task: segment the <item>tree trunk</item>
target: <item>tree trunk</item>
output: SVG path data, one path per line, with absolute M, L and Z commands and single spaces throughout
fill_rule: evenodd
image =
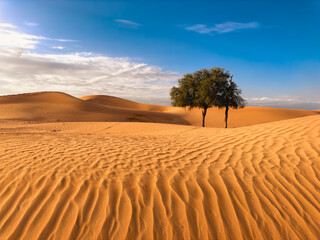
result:
M 226 106 L 225 113 L 225 128 L 227 128 L 227 127 L 228 123 L 227 125 L 228 117 L 228 112 L 229 108 L 230 107 Z
M 202 117 L 203 115 L 202 123 L 202 127 L 205 127 L 205 119 L 207 111 L 207 108 L 204 108 L 202 111 Z

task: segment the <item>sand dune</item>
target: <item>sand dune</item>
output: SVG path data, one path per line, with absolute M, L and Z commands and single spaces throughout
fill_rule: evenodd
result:
M 307 110 L 285 109 L 278 108 L 256 107 L 247 107 L 239 110 L 230 109 L 229 120 L 229 127 L 240 127 L 283 120 L 288 119 L 316 115 L 320 112 Z M 189 110 L 180 108 L 138 103 L 124 99 L 109 96 L 99 95 L 94 95 L 88 96 L 81 97 L 81 99 L 92 102 L 104 105 L 125 108 L 135 109 L 137 110 L 154 111 L 171 113 L 182 117 L 192 125 L 201 126 L 202 122 L 202 114 L 200 109 L 195 109 Z M 208 110 L 206 121 L 206 127 L 224 127 L 224 109 L 213 108 Z
M 86 96 L 79 99 L 64 93 L 56 92 L 41 92 L 39 93 L 34 93 L 4 96 L 0 96 L 0 119 L 11 120 L 21 120 L 39 122 L 80 122 L 148 122 L 152 122 L 201 126 L 202 120 L 201 109 L 195 109 L 189 110 L 181 108 L 172 107 L 157 105 L 143 104 L 119 98 L 108 96 Z M 240 127 L 270 122 L 320 114 L 315 111 L 257 107 L 245 107 L 247 108 L 237 110 L 231 109 L 229 116 L 229 128 Z M 224 109 L 213 108 L 208 110 L 206 121 L 206 126 L 224 128 Z
M 319 112 L 308 110 L 286 109 L 277 108 L 261 107 L 250 107 L 250 106 L 243 109 L 230 109 L 229 114 L 228 127 L 230 128 L 247 126 L 265 123 L 277 121 L 308 116 L 317 115 L 319 114 Z M 224 109 L 213 108 L 208 110 L 206 120 L 206 127 L 224 127 Z M 183 110 L 185 111 L 182 117 L 188 121 L 191 125 L 195 125 L 200 126 L 202 119 L 201 110 L 197 109 L 194 109 L 190 111 Z
M 232 129 L 201 128 L 193 126 L 151 123 L 101 122 L 73 122 L 32 124 L 21 121 L 0 120 L 0 239 L 187 239 L 320 239 L 320 115 L 306 117 Z M 68 98 L 72 104 L 82 102 Z
M 170 111 L 171 107 L 163 106 L 160 105 L 146 104 L 139 103 L 125 99 L 120 98 L 111 96 L 103 95 L 88 95 L 90 96 L 86 96 L 80 97 L 80 99 L 100 104 L 116 107 L 134 109 L 138 110 L 153 111 L 161 112 Z
M 0 119 L 13 120 L 45 121 L 49 122 L 78 121 L 96 121 L 119 122 L 155 122 L 162 123 L 185 124 L 189 124 L 187 121 L 178 115 L 166 113 L 142 111 L 140 110 L 126 109 L 98 104 L 91 102 L 79 99 L 64 93 L 54 92 L 41 92 L 39 93 L 21 94 L 17 95 L 5 96 L 0 96 Z

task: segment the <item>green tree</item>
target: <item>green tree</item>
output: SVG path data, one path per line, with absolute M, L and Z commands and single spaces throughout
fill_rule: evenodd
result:
M 228 80 L 229 81 L 224 82 L 224 85 L 222 89 L 220 89 L 221 94 L 219 97 L 219 101 L 217 101 L 217 105 L 220 109 L 221 108 L 225 107 L 225 128 L 227 128 L 228 124 L 228 116 L 229 108 L 235 108 L 233 109 L 244 108 L 246 105 L 246 101 L 240 96 L 242 92 L 242 90 L 238 88 L 237 84 L 232 80 L 234 76 L 230 76 Z
M 228 79 L 231 77 L 228 71 L 226 71 L 222 68 L 217 67 L 210 69 L 204 69 L 191 73 L 185 74 L 182 78 L 178 80 L 178 87 L 172 87 L 170 93 L 171 98 L 173 106 L 181 107 L 198 108 L 202 109 L 202 126 L 205 127 L 205 119 L 207 112 L 208 108 L 216 106 L 220 107 L 224 107 L 225 99 L 226 99 L 221 90 L 225 90 L 227 85 Z

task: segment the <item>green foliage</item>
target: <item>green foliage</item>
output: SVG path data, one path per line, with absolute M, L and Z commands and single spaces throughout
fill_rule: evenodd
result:
M 191 73 L 186 74 L 180 79 L 178 81 L 179 87 L 172 87 L 170 94 L 173 106 L 182 107 L 199 108 L 206 109 L 217 105 L 219 101 L 218 97 L 222 96 L 220 92 L 228 78 L 230 78 L 230 74 L 222 68 L 216 68 L 209 69 L 203 69 L 190 74 Z
M 240 108 L 242 108 L 246 106 L 246 101 L 241 96 L 242 90 L 238 88 L 237 84 L 231 80 L 233 76 L 232 75 L 228 82 L 224 84 L 224 86 L 221 90 L 221 97 L 219 98 L 220 100 L 218 104 L 218 107 L 222 108 L 223 107 L 230 107 L 235 109 Z
M 227 126 L 228 111 L 229 107 L 234 108 L 242 108 L 246 105 L 246 101 L 241 96 L 241 91 L 238 87 L 237 84 L 232 81 L 233 76 L 231 76 L 229 72 L 222 68 L 216 67 L 210 69 L 204 69 L 191 73 L 185 74 L 182 78 L 178 80 L 178 87 L 172 87 L 170 93 L 172 106 L 180 107 L 199 108 L 204 110 L 202 111 L 203 117 L 203 127 L 205 124 L 205 118 L 207 109 L 211 107 L 226 108 L 226 128 Z

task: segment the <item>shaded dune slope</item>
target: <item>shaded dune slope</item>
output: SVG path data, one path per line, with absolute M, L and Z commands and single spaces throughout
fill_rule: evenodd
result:
M 56 92 L 41 92 L 39 93 L 34 93 L 5 96 L 0 96 L 0 119 L 40 121 L 47 121 L 51 122 L 64 121 L 92 121 L 131 122 L 154 122 L 165 123 L 188 124 L 186 120 L 177 115 L 166 113 L 142 111 L 142 110 L 125 109 L 116 107 L 103 105 L 79 99 L 64 93 Z
M 204 239 L 282 239 L 299 240 L 303 239 L 316 240 L 320 237 L 320 116 L 318 115 L 240 128 L 230 129 L 199 128 L 191 126 L 171 125 L 151 123 L 61 123 L 29 124 L 21 122 L 0 123 L 0 176 L 0 239 Z
M 303 117 L 320 114 L 316 111 L 289 109 L 273 108 L 263 107 L 247 107 L 243 109 L 230 109 L 229 114 L 229 127 L 240 127 L 283 120 L 293 118 Z M 202 114 L 200 109 L 193 109 L 189 110 L 181 108 L 163 106 L 159 105 L 145 104 L 138 103 L 124 99 L 110 96 L 100 95 L 93 95 L 81 97 L 81 99 L 100 104 L 110 106 L 140 110 L 164 112 L 175 114 L 180 116 L 190 123 L 192 125 L 201 126 L 202 122 Z M 213 108 L 208 110 L 206 121 L 206 126 L 211 127 L 224 127 L 224 109 Z

